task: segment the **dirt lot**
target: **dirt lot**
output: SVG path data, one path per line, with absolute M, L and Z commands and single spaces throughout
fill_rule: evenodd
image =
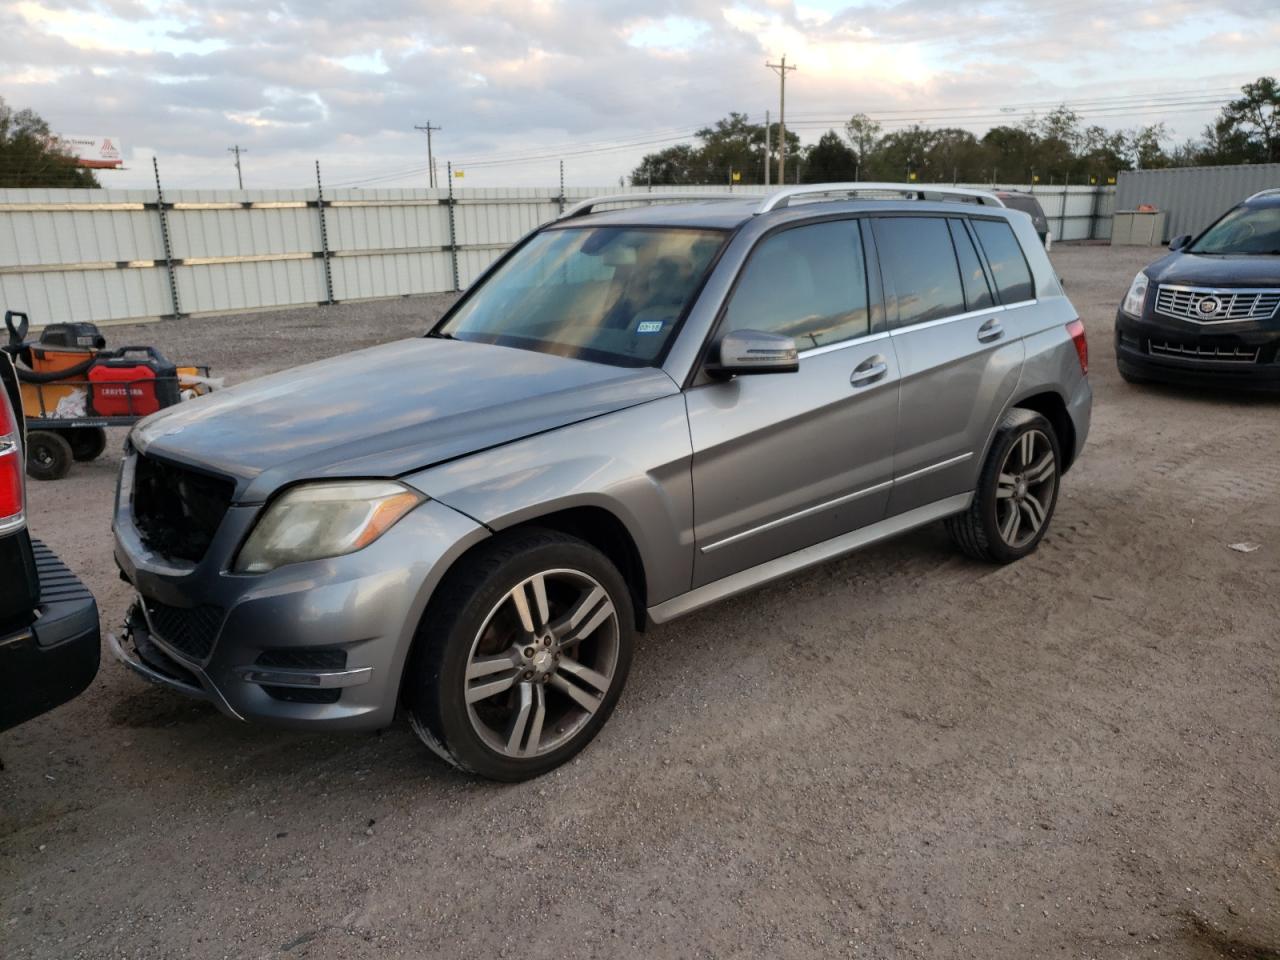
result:
M 791 579 L 644 635 L 623 702 L 597 742 L 569 766 L 532 784 L 508 787 L 470 781 L 435 763 L 403 724 L 372 736 L 302 736 L 240 725 L 180 696 L 144 684 L 108 660 L 87 696 L 0 739 L 0 955 L 7 957 L 665 957 L 1280 958 L 1280 402 L 1126 386 L 1113 371 L 1111 311 L 1149 251 L 1058 247 L 1053 256 L 1090 330 L 1096 400 L 1093 432 L 1081 463 L 1067 476 L 1052 531 L 1035 556 L 1005 569 L 962 560 L 936 527 Z M 153 341 L 176 358 L 205 359 L 233 380 L 417 331 L 444 303 L 431 298 L 110 330 L 113 343 Z M 128 597 L 113 568 L 108 525 L 115 466 L 108 457 L 55 484 L 32 485 L 32 525 L 95 589 L 107 628 L 119 621 Z M 1248 555 L 1227 547 L 1242 540 L 1263 544 Z

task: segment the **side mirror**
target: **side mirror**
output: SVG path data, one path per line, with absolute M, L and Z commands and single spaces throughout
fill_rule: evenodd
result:
M 739 375 L 774 373 L 793 373 L 798 371 L 798 352 L 794 338 L 752 330 L 736 330 L 725 334 L 717 344 L 717 361 L 708 365 L 708 371 L 717 376 L 727 377 Z
M 1192 238 L 1191 234 L 1186 234 L 1175 237 L 1169 241 L 1168 248 L 1172 251 L 1180 250 L 1186 247 L 1190 242 Z

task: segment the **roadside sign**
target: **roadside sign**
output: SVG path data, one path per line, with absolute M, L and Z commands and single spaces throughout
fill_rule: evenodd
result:
M 75 157 L 78 166 L 99 169 L 117 168 L 123 165 L 122 152 L 119 138 L 108 136 L 64 135 L 55 137 L 59 146 Z

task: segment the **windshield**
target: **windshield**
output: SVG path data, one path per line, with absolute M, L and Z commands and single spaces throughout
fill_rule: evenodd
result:
M 463 340 L 499 344 L 622 366 L 647 366 L 656 363 L 726 236 L 722 231 L 701 228 L 583 227 L 548 230 L 532 238 L 471 294 L 436 334 Z
M 1206 231 L 1190 249 L 1192 253 L 1211 254 L 1280 255 L 1280 206 L 1240 207 L 1231 211 Z

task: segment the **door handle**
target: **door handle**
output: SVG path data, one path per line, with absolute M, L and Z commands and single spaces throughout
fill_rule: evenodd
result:
M 888 373 L 888 365 L 883 355 L 874 355 L 865 360 L 856 367 L 849 378 L 852 386 L 859 387 L 871 384 L 883 378 Z
M 990 342 L 998 339 L 1003 336 L 1003 328 L 998 318 L 991 318 L 982 324 L 979 328 L 977 334 L 977 339 L 981 342 Z

